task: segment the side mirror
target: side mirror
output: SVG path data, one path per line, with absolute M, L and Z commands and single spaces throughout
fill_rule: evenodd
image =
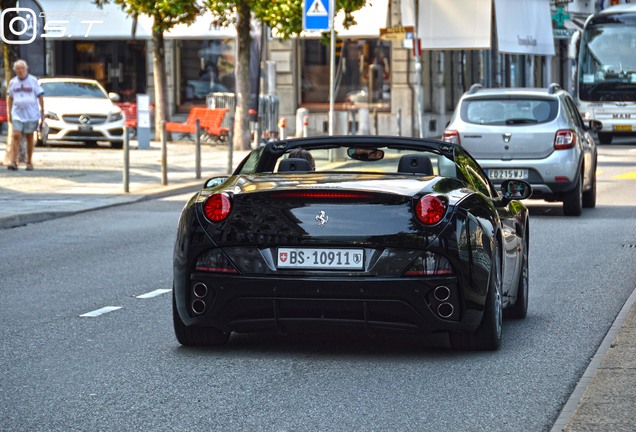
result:
M 111 92 L 109 92 L 108 95 L 109 99 L 114 102 L 118 102 L 122 99 L 120 97 L 117 93 Z
M 589 120 L 589 130 L 595 131 L 599 131 L 601 130 L 603 126 L 602 122 L 601 122 L 597 120 Z
M 203 187 L 206 188 L 213 188 L 218 186 L 227 180 L 229 178 L 226 176 L 220 176 L 218 177 L 214 177 L 207 180 L 205 182 Z
M 514 180 L 506 180 L 502 182 L 501 187 L 502 195 L 504 200 L 508 201 L 515 200 L 521 200 L 529 198 L 532 194 L 532 187 L 527 182 L 520 180 Z

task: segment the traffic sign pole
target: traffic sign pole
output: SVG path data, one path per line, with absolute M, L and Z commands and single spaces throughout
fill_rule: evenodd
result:
M 335 36 L 334 16 L 335 14 L 335 0 L 329 0 L 329 23 L 331 35 L 330 48 L 330 78 L 329 101 L 329 136 L 334 135 L 335 112 L 334 111 L 335 87 Z

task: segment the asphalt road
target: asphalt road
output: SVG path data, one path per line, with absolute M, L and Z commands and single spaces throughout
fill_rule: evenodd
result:
M 450 351 L 443 335 L 420 340 L 399 336 L 370 339 L 359 333 L 336 333 L 302 336 L 234 335 L 227 347 L 216 349 L 187 349 L 179 346 L 172 332 L 170 294 L 171 282 L 171 257 L 177 217 L 186 195 L 107 209 L 0 231 L 0 431 L 183 431 L 198 430 L 221 431 L 536 431 L 549 430 L 614 319 L 636 285 L 636 211 L 636 196 L 633 192 L 636 151 L 635 146 L 601 146 L 597 209 L 586 209 L 580 218 L 564 218 L 560 205 L 531 200 L 530 305 L 527 320 L 504 322 L 504 341 L 499 352 L 471 353 Z M 121 308 L 93 317 L 80 317 L 108 306 Z

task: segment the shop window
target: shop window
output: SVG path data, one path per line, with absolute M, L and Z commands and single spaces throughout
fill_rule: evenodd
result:
M 213 92 L 235 92 L 235 75 L 236 53 L 234 39 L 222 39 L 220 40 L 188 40 L 180 41 L 180 50 L 181 104 L 200 104 L 205 103 L 207 96 Z
M 335 102 L 343 102 L 347 100 L 359 103 L 370 103 L 375 104 L 380 108 L 389 108 L 391 84 L 391 75 L 390 42 L 384 42 L 377 39 L 369 39 L 359 40 L 347 39 L 337 41 L 336 49 Z M 329 104 L 329 89 L 330 63 L 329 59 L 330 47 L 319 40 L 301 40 L 302 60 L 301 104 Z

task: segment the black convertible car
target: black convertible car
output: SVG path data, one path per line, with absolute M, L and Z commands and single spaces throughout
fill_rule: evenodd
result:
M 460 147 L 449 143 L 411 138 L 372 136 L 318 137 L 271 142 L 252 151 L 231 176 L 211 178 L 189 201 L 181 213 L 174 251 L 173 319 L 176 338 L 187 347 L 225 344 L 232 332 L 274 331 L 283 333 L 335 326 L 359 327 L 369 332 L 396 331 L 417 333 L 448 332 L 453 349 L 494 350 L 500 346 L 503 315 L 523 319 L 528 306 L 528 210 L 520 200 L 531 196 L 531 186 L 520 180 L 505 180 L 499 193 L 473 158 Z

